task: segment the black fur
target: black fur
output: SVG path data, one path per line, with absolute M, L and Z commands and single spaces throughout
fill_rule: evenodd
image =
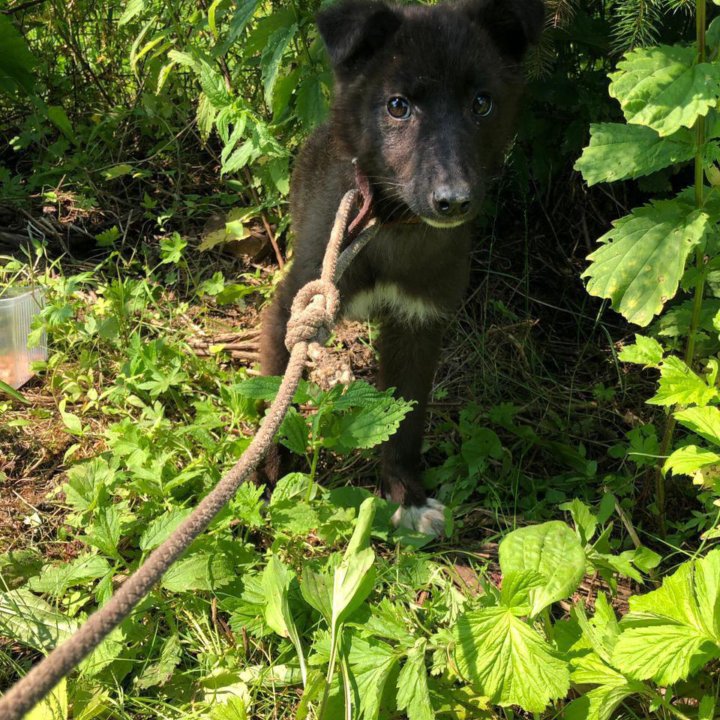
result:
M 341 282 L 341 298 L 345 309 L 361 293 L 391 285 L 404 297 L 430 304 L 438 315 L 411 322 L 387 305 L 375 309 L 381 323 L 379 383 L 397 388 L 398 395 L 418 402 L 395 436 L 383 446 L 382 478 L 385 495 L 403 505 L 422 505 L 427 498 L 419 479 L 419 462 L 426 401 L 439 356 L 443 330 L 464 295 L 468 279 L 472 218 L 477 214 L 489 182 L 499 168 L 513 132 L 523 82 L 521 60 L 529 44 L 537 40 L 543 24 L 542 0 L 470 0 L 435 6 L 393 7 L 377 1 L 346 0 L 319 13 L 317 21 L 335 70 L 335 90 L 330 120 L 315 131 L 300 153 L 292 180 L 291 205 L 295 235 L 293 265 L 263 317 L 261 363 L 264 374 L 282 374 L 288 358 L 283 341 L 291 300 L 302 284 L 317 277 L 335 212 L 344 193 L 354 186 L 353 157 L 370 180 L 375 196 L 374 211 L 384 224 L 378 234 L 353 262 Z M 406 97 L 413 110 L 406 120 L 394 118 L 386 111 L 389 97 Z M 493 111 L 487 118 L 473 115 L 473 103 L 478 93 L 492 97 Z M 458 227 L 435 227 L 428 223 L 462 222 Z M 450 211 L 445 199 L 458 200 Z

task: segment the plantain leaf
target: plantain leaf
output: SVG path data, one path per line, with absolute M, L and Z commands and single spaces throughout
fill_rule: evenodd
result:
M 674 199 L 653 202 L 616 221 L 613 228 L 598 240 L 603 245 L 589 256 L 592 263 L 582 276 L 589 278 L 587 289 L 590 294 L 610 299 L 615 310 L 632 322 L 645 327 L 666 301 L 674 296 L 683 273 L 687 257 L 693 247 L 701 241 L 709 222 L 708 214 Z
M 576 589 L 584 576 L 585 566 L 585 554 L 575 533 L 562 521 L 552 521 L 541 524 L 517 529 L 506 536 L 499 546 L 500 564 L 504 577 L 529 575 L 524 591 L 529 600 L 530 607 L 529 615 L 534 616 L 553 602 L 569 597 Z M 542 582 L 538 582 L 537 575 L 541 576 Z
M 599 182 L 610 182 L 644 176 L 680 162 L 692 160 L 695 150 L 692 137 L 689 131 L 683 130 L 670 137 L 662 137 L 653 129 L 639 125 L 629 125 L 617 123 L 601 123 L 590 125 L 591 138 L 589 144 L 575 164 L 574 169 L 581 172 L 588 185 L 593 185 Z
M 720 93 L 720 63 L 695 63 L 696 51 L 693 46 L 662 46 L 638 48 L 628 53 L 618 65 L 618 71 L 611 74 L 610 95 L 619 100 L 627 121 L 633 124 L 640 124 L 651 128 L 662 136 L 670 136 L 682 127 L 692 127 L 698 116 L 704 116 L 717 104 Z

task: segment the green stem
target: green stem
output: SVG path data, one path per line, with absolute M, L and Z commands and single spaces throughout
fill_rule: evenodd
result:
M 686 345 L 684 360 L 689 367 L 693 365 L 695 358 L 696 337 L 700 321 L 707 272 L 703 245 L 699 245 L 695 252 L 695 264 L 697 272 L 690 325 Z M 669 454 L 676 425 L 675 416 L 669 415 L 660 447 L 660 464 L 656 467 L 655 476 L 656 506 L 658 510 L 661 536 L 665 537 L 665 503 L 666 491 L 665 478 L 662 472 L 662 463 Z M 701 209 L 704 204 L 704 176 L 703 153 L 705 141 L 705 117 L 698 117 L 695 124 L 694 191 L 696 208 Z M 696 0 L 696 39 L 698 51 L 697 62 L 704 63 L 706 56 L 705 38 L 706 22 L 706 0 Z
M 318 720 L 323 720 L 325 710 L 329 694 L 331 684 L 334 674 L 336 659 L 338 636 L 337 636 L 335 624 L 333 622 L 333 626 L 331 629 L 331 642 L 329 662 L 323 694 L 317 713 Z
M 317 466 L 319 458 L 319 451 L 320 449 L 318 445 L 313 446 L 313 456 L 311 461 L 310 474 L 310 481 L 308 484 L 308 488 L 305 500 L 308 504 L 311 500 L 315 481 Z

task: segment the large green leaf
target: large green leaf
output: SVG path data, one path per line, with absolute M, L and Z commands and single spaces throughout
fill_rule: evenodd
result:
M 407 659 L 398 676 L 397 683 L 397 705 L 399 710 L 405 710 L 408 720 L 435 720 L 435 714 L 430 699 L 425 661 L 425 655 L 427 640 L 421 639 L 409 650 Z
M 663 467 L 663 472 L 671 471 L 675 474 L 695 475 L 698 470 L 716 465 L 720 465 L 720 454 L 700 448 L 694 445 L 688 445 L 677 449 L 668 457 Z
M 8 637 L 19 643 L 47 653 L 74 634 L 82 621 L 82 617 L 78 619 L 67 618 L 42 599 L 25 590 L 24 589 L 0 594 L 0 636 Z M 95 675 L 119 657 L 125 649 L 123 631 L 117 627 L 79 666 L 81 673 L 90 676 Z
M 351 669 L 351 679 L 354 683 L 360 711 L 358 720 L 377 720 L 379 715 L 384 691 L 388 679 L 398 661 L 398 654 L 388 644 L 373 638 L 370 642 L 353 635 L 349 656 L 349 661 Z
M 287 27 L 282 27 L 277 30 L 271 35 L 265 48 L 262 54 L 261 63 L 265 97 L 265 101 L 268 107 L 272 107 L 273 91 L 277 80 L 283 57 L 294 36 L 298 29 L 298 25 L 294 24 Z
M 397 400 L 389 396 L 380 396 L 372 405 L 356 408 L 339 418 L 332 426 L 333 431 L 331 436 L 325 438 L 325 444 L 331 447 L 335 447 L 342 451 L 371 448 L 387 440 L 398 428 L 403 419 L 411 409 L 411 403 L 401 400 Z
M 42 700 L 29 712 L 24 716 L 24 720 L 65 720 L 68 716 L 68 707 L 67 682 L 64 677 L 50 692 L 46 697 Z
M 0 14 L 0 46 L 2 50 L 0 54 L 0 92 L 11 93 L 20 88 L 27 92 L 32 90 L 34 83 L 34 78 L 32 71 L 36 64 L 36 60 L 30 52 L 23 37 L 16 29 L 9 18 L 5 15 Z
M 100 578 L 107 574 L 110 569 L 110 565 L 106 559 L 96 555 L 84 555 L 72 561 L 55 566 L 47 564 L 40 575 L 29 580 L 29 588 L 34 591 L 60 597 L 71 587 L 84 584 Z
M 598 240 L 603 245 L 589 256 L 592 263 L 582 276 L 589 278 L 587 289 L 593 295 L 610 299 L 615 310 L 630 321 L 642 326 L 647 325 L 655 314 L 659 312 L 666 301 L 674 296 L 685 267 L 687 257 L 693 247 L 700 242 L 708 224 L 708 215 L 677 200 L 651 202 L 615 222 L 613 228 Z
M 362 604 L 372 590 L 375 581 L 374 552 L 369 545 L 369 537 L 376 509 L 375 498 L 371 497 L 362 502 L 353 535 L 344 554 L 343 559 L 335 570 L 333 584 L 331 627 L 335 630 Z
M 671 137 L 662 137 L 650 128 L 639 125 L 629 125 L 617 123 L 601 123 L 590 125 L 590 142 L 574 166 L 576 170 L 580 171 L 588 185 L 640 177 L 657 171 L 673 164 L 690 160 L 694 155 L 694 146 L 690 133 L 684 130 L 675 134 Z
M 695 64 L 696 52 L 694 47 L 662 46 L 635 49 L 626 55 L 625 59 L 618 64 L 618 71 L 611 74 L 610 95 L 619 100 L 628 123 L 645 125 L 655 130 L 662 136 L 672 135 L 681 127 L 691 127 L 699 116 L 705 116 L 711 107 L 716 107 L 720 93 L 720 63 Z
M 278 559 L 276 555 L 272 555 L 263 573 L 263 585 L 267 600 L 265 608 L 265 619 L 268 625 L 278 634 L 291 640 L 298 654 L 303 683 L 304 686 L 307 681 L 307 674 L 303 648 L 300 637 L 289 603 L 289 590 L 293 575 L 289 569 Z
M 714 550 L 701 560 L 685 562 L 673 575 L 666 577 L 659 589 L 645 595 L 630 598 L 630 610 L 621 623 L 623 631 L 618 640 L 613 655 L 613 664 L 630 677 L 640 680 L 651 679 L 661 685 L 671 684 L 688 677 L 712 659 L 720 657 L 720 550 Z
M 541 713 L 551 700 L 565 697 L 570 685 L 569 667 L 537 632 L 507 608 L 492 607 L 461 615 L 453 632 L 456 640 L 455 659 L 459 670 L 482 694 L 488 696 L 493 703 L 503 706 L 518 705 L 528 712 Z
M 685 409 L 674 413 L 675 418 L 684 426 L 693 432 L 699 435 L 715 445 L 720 445 L 720 409 L 715 406 L 708 406 L 704 407 L 694 407 Z
M 704 406 L 717 397 L 718 392 L 694 372 L 679 358 L 675 356 L 668 356 L 663 361 L 660 368 L 661 373 L 657 393 L 646 402 L 650 404 L 666 406 L 678 404 L 686 405 L 693 404 Z
M 552 603 L 568 597 L 577 589 L 584 575 L 586 561 L 584 552 L 576 535 L 564 522 L 552 521 L 541 524 L 517 529 L 505 537 L 499 548 L 500 565 L 504 576 L 531 574 L 541 576 L 543 580 L 541 585 L 534 581 L 527 590 L 530 602 L 530 615 L 534 616 Z

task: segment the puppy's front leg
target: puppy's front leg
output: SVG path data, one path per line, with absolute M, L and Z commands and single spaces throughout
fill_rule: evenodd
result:
M 438 502 L 428 498 L 420 481 L 420 457 L 427 401 L 439 356 L 443 331 L 439 323 L 411 325 L 393 320 L 386 320 L 381 324 L 380 343 L 380 384 L 382 388 L 395 387 L 397 396 L 417 402 L 413 409 L 402 422 L 398 430 L 382 447 L 382 474 L 383 492 L 388 499 L 401 505 L 393 519 L 397 524 L 413 528 L 427 534 L 442 535 L 444 530 L 444 507 Z

